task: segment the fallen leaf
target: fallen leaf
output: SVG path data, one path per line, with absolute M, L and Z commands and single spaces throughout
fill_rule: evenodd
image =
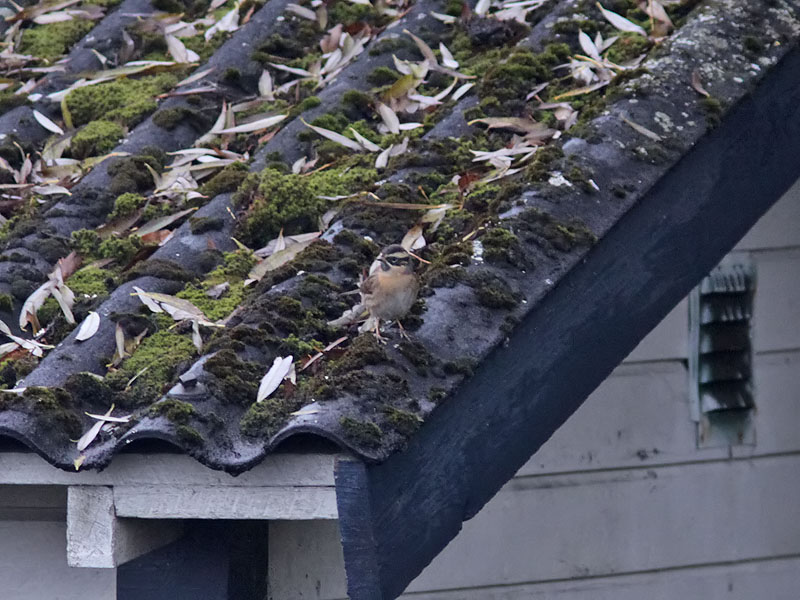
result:
M 289 373 L 293 364 L 293 355 L 283 357 L 276 357 L 271 367 L 261 380 L 257 394 L 256 402 L 261 402 L 272 394 L 280 385 L 283 380 Z
M 705 97 L 710 97 L 710 93 L 703 87 L 698 69 L 692 72 L 691 84 L 694 90 Z
M 51 132 L 56 134 L 63 135 L 64 133 L 63 129 L 47 117 L 38 111 L 37 110 L 33 110 L 34 117 L 39 124 L 46 129 Z
M 339 144 L 356 151 L 363 151 L 364 149 L 359 143 L 336 132 L 324 128 L 311 125 L 301 118 L 301 122 L 315 132 L 324 137 Z
M 160 217 L 147 222 L 134 232 L 135 236 L 143 237 L 149 234 L 157 232 L 169 226 L 180 219 L 193 212 L 198 209 L 194 207 L 173 214 Z
M 617 29 L 624 32 L 635 33 L 647 37 L 647 33 L 643 28 L 620 15 L 612 11 L 606 10 L 598 1 L 597 5 L 604 17 Z
M 82 323 L 76 335 L 76 341 L 84 341 L 90 339 L 98 330 L 100 322 L 100 318 L 99 314 L 91 310 Z
M 245 133 L 257 131 L 271 127 L 283 121 L 288 115 L 275 115 L 237 126 L 219 130 L 215 133 L 223 134 L 240 133 Z
M 623 116 L 620 116 L 621 120 L 623 121 L 636 131 L 654 141 L 660 141 L 662 140 L 661 136 L 641 125 L 630 120 Z

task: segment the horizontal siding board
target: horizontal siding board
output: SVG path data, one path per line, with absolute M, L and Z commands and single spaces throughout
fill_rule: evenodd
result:
M 690 419 L 687 370 L 680 362 L 621 365 L 587 400 L 535 455 L 517 473 L 524 476 L 548 473 L 649 466 L 726 458 L 729 448 L 697 448 L 695 423 Z M 755 456 L 800 451 L 800 361 L 800 351 L 757 356 L 754 365 L 756 411 L 753 416 L 755 421 L 756 445 L 734 447 L 735 456 Z
M 744 237 L 735 248 L 739 250 L 751 250 L 792 247 L 800 247 L 800 193 L 800 181 L 798 181 L 786 193 L 756 224 Z
M 800 247 L 788 249 L 758 251 L 750 253 L 757 275 L 757 284 L 753 320 L 754 352 L 762 353 L 800 349 Z M 624 361 L 628 363 L 634 362 L 688 359 L 688 311 L 685 299 L 673 309 L 640 343 Z M 795 224 L 800 232 L 800 219 Z
M 114 570 L 98 569 L 76 569 L 67 567 L 66 552 L 66 524 L 62 522 L 0 521 L 0 599 L 10 600 L 114 600 L 116 596 L 116 578 Z
M 466 589 L 428 593 L 403 594 L 400 600 L 643 600 L 675 600 L 680 598 L 710 600 L 751 600 L 758 599 L 781 600 L 797 600 L 800 583 L 800 558 L 786 558 L 728 565 L 683 569 L 643 574 L 623 575 L 587 580 Z
M 473 520 L 466 522 L 461 533 L 408 588 L 415 591 L 499 585 L 650 570 L 717 562 L 800 554 L 800 465 L 800 455 L 599 473 L 584 473 L 512 480 Z

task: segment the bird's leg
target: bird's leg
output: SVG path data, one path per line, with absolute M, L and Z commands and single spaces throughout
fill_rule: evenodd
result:
M 375 325 L 374 332 L 376 339 L 378 343 L 385 344 L 387 343 L 385 339 L 381 336 L 380 331 L 380 319 L 376 318 L 375 321 Z
M 397 320 L 398 328 L 399 326 L 400 334 L 401 338 L 408 340 L 410 340 L 410 337 L 399 320 Z

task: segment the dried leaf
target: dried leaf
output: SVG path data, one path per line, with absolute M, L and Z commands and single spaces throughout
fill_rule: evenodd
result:
M 710 93 L 703 87 L 700 77 L 699 71 L 695 70 L 692 73 L 691 84 L 694 90 L 705 97 L 710 97 Z
M 383 122 L 391 133 L 396 134 L 400 132 L 400 122 L 396 113 L 388 106 L 380 102 L 376 102 L 376 109 L 383 121 Z
M 192 50 L 186 48 L 186 47 L 175 35 L 165 34 L 165 39 L 169 53 L 177 63 L 190 63 L 199 61 L 199 55 Z
M 49 280 L 38 287 L 24 302 L 19 317 L 19 326 L 23 331 L 30 322 L 33 327 L 35 333 L 41 328 L 36 315 L 38 311 L 50 295 L 53 287 L 53 282 Z
M 627 124 L 636 131 L 654 141 L 660 141 L 663 139 L 659 135 L 643 126 L 636 123 L 628 119 L 623 116 L 619 117 Z
M 459 68 L 459 63 L 455 59 L 452 54 L 446 46 L 440 41 L 439 48 L 442 58 L 441 62 L 444 66 L 455 69 Z
M 423 236 L 423 224 L 415 224 L 404 236 L 400 244 L 405 250 L 413 250 L 425 247 L 426 242 Z
M 257 395 L 256 402 L 261 402 L 272 394 L 280 385 L 283 380 L 289 373 L 293 364 L 293 355 L 283 357 L 276 357 L 271 367 L 263 377 L 260 383 Z
M 125 334 L 122 325 L 117 322 L 115 330 L 115 354 L 112 360 L 112 365 L 116 366 L 122 362 L 126 356 L 125 347 Z
M 579 40 L 581 47 L 586 54 L 590 57 L 599 62 L 602 62 L 602 58 L 600 55 L 600 51 L 595 44 L 587 34 L 580 30 L 579 33 Z
M 231 32 L 236 31 L 239 27 L 239 7 L 238 5 L 223 16 L 224 17 L 204 33 L 204 40 L 209 41 L 218 31 Z
M 292 3 L 286 4 L 286 11 L 308 20 L 315 21 L 317 20 L 317 14 L 312 10 L 308 8 Z
M 608 85 L 611 81 L 601 81 L 590 85 L 581 87 L 580 87 L 558 95 L 553 98 L 556 102 L 564 99 L 586 94 L 602 88 Z
M 192 340 L 193 344 L 198 351 L 198 352 L 202 351 L 203 344 L 203 340 L 199 328 L 199 322 L 196 320 L 192 320 Z
M 248 280 L 253 281 L 260 281 L 266 273 L 282 266 L 290 261 L 311 244 L 315 240 L 310 240 L 289 246 L 283 250 L 275 253 L 270 256 L 256 265 L 248 275 Z
M 154 219 L 146 223 L 140 228 L 134 232 L 134 235 L 141 237 L 161 230 L 171 225 L 175 222 L 196 210 L 194 207 L 179 212 Z
M 597 6 L 605 18 L 617 29 L 624 32 L 635 33 L 647 37 L 647 33 L 643 28 L 620 15 L 612 11 L 606 10 L 598 1 Z
M 432 49 L 420 38 L 408 30 L 404 28 L 403 32 L 410 36 L 413 40 L 419 49 L 425 59 L 432 65 L 438 64 L 438 61 Z
M 90 339 L 98 330 L 100 322 L 100 318 L 99 314 L 91 310 L 82 323 L 76 335 L 76 341 L 84 341 Z
M 351 127 L 350 128 L 357 142 L 366 150 L 370 152 L 381 152 L 381 147 L 374 143 L 362 135 L 357 131 Z
M 476 123 L 482 123 L 488 126 L 488 130 L 497 129 L 504 129 L 524 134 L 530 134 L 532 133 L 541 134 L 547 131 L 552 135 L 555 131 L 542 124 L 527 118 L 513 117 L 488 117 L 469 121 L 469 125 Z
M 39 124 L 46 129 L 51 132 L 56 134 L 63 135 L 64 133 L 63 129 L 47 117 L 38 111 L 37 110 L 33 110 L 34 117 Z
M 146 305 L 148 309 L 155 313 L 162 313 L 164 312 L 160 305 L 149 297 L 146 292 L 137 286 L 133 286 L 134 294 L 131 295 L 136 295 L 141 299 L 142 303 Z
M 474 13 L 481 16 L 486 14 L 491 5 L 491 0 L 479 0 L 474 9 Z
M 453 100 L 457 100 L 461 98 L 465 94 L 476 84 L 472 83 L 466 83 L 461 86 L 453 93 L 452 98 Z
M 358 151 L 363 151 L 363 147 L 359 143 L 344 136 L 336 132 L 323 128 L 311 125 L 301 118 L 302 123 L 320 135 L 328 139 L 353 150 Z
M 223 129 L 216 132 L 220 134 L 245 133 L 257 131 L 269 128 L 283 121 L 289 115 L 276 115 L 268 117 L 237 126 Z
M 274 99 L 273 81 L 270 72 L 264 69 L 259 79 L 258 85 L 259 95 L 269 101 L 273 101 Z
M 93 424 L 91 428 L 77 441 L 77 448 L 78 452 L 81 452 L 89 446 L 94 440 L 96 438 L 105 422 L 104 420 L 99 420 Z M 106 417 L 110 416 L 114 409 L 113 404 L 109 410 L 102 416 Z M 75 465 L 77 470 L 79 465 Z

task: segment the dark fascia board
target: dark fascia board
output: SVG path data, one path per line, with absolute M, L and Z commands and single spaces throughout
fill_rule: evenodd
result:
M 718 128 L 699 141 L 673 168 L 666 172 L 559 283 L 517 326 L 505 346 L 494 351 L 450 400 L 440 407 L 405 449 L 382 464 L 338 470 L 339 505 L 350 597 L 354 600 L 395 599 L 460 530 L 462 522 L 478 512 L 662 318 L 678 303 L 793 183 L 800 173 L 800 51 L 796 45 L 766 74 L 754 90 L 729 111 Z

